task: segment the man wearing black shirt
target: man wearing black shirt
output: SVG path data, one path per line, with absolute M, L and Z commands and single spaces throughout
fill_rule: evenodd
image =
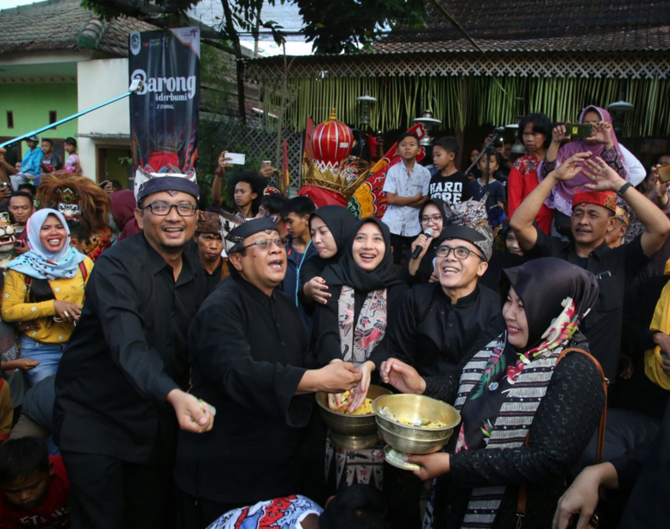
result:
M 486 270 L 492 250 L 490 228 L 481 227 L 449 226 L 442 231 L 436 243 L 436 267 L 439 277 L 439 282 L 415 286 L 408 294 L 400 308 L 397 324 L 389 331 L 389 349 L 392 355 L 415 367 L 423 377 L 429 376 L 444 375 L 452 371 L 486 329 L 502 321 L 500 300 L 497 293 L 477 283 Z
M 223 242 L 221 232 L 221 217 L 218 213 L 210 212 L 199 212 L 195 238 L 197 245 L 200 262 L 204 270 L 207 286 L 208 293 L 212 292 L 218 285 L 222 278 L 223 256 L 222 258 Z
M 616 379 L 621 343 L 621 328 L 624 293 L 627 278 L 635 277 L 661 247 L 670 231 L 670 220 L 649 200 L 623 179 L 600 158 L 589 158 L 591 153 L 579 153 L 570 158 L 549 174 L 531 194 L 526 197 L 514 214 L 510 222 L 521 247 L 529 258 L 552 256 L 564 259 L 593 273 L 599 280 L 599 299 L 594 309 L 579 327 L 588 339 L 591 352 L 599 360 L 607 377 L 612 381 Z M 554 185 L 560 181 L 569 181 L 581 172 L 595 182 L 588 187 L 593 191 L 575 192 L 571 222 L 573 241 L 568 243 L 549 237 L 533 225 L 533 221 Z M 616 193 L 625 200 L 647 230 L 631 242 L 614 249 L 608 247 L 605 240 L 608 227 L 615 222 Z
M 192 361 L 192 390 L 216 407 L 218 415 L 214 430 L 203 435 L 180 432 L 176 471 L 177 486 L 185 493 L 183 512 L 186 527 L 201 529 L 229 510 L 270 498 L 282 497 L 296 492 L 291 479 L 291 466 L 295 459 L 295 442 L 298 429 L 308 424 L 312 410 L 313 398 L 307 394 L 321 391 L 336 393 L 351 389 L 359 383 L 361 376 L 350 363 L 336 362 L 316 370 L 307 368 L 307 341 L 294 301 L 276 289 L 286 274 L 286 251 L 275 224 L 267 217 L 250 220 L 231 231 L 226 238 L 236 244 L 228 251 L 231 276 L 210 295 L 202 306 L 190 329 L 189 350 Z
M 213 415 L 207 405 L 184 391 L 188 386 L 189 367 L 186 352 L 186 338 L 189 325 L 206 293 L 203 273 L 196 256 L 182 251 L 185 244 L 193 238 L 196 222 L 197 184 L 184 178 L 157 176 L 139 190 L 135 217 L 143 231 L 104 252 L 97 261 L 86 288 L 86 299 L 81 317 L 66 349 L 56 377 L 56 401 L 54 413 L 54 431 L 70 480 L 70 511 L 73 529 L 103 528 L 118 529 L 164 527 L 172 480 L 170 475 L 174 454 L 177 427 L 202 434 L 212 428 Z

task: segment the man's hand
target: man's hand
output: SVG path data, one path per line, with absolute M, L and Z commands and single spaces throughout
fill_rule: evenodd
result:
M 226 157 L 228 151 L 222 151 L 218 159 L 218 167 L 221 173 L 225 174 L 227 168 L 228 168 L 232 167 L 232 163 L 230 162 L 231 158 Z
M 358 372 L 355 366 L 348 362 L 339 361 L 331 363 L 316 371 L 317 378 L 316 382 L 318 387 L 315 391 L 322 391 L 328 393 L 341 393 L 345 391 L 350 390 L 359 384 L 362 379 L 362 374 Z
M 656 202 L 660 207 L 664 207 L 668 203 L 669 199 L 668 194 L 668 189 L 670 185 L 670 181 L 666 182 L 665 183 L 661 181 L 658 172 L 658 168 L 662 165 L 658 164 L 652 167 L 651 171 L 654 184 L 654 193 Z
M 584 161 L 584 166 L 581 170 L 583 174 L 589 178 L 593 183 L 584 185 L 587 188 L 596 191 L 613 191 L 617 192 L 626 182 L 618 173 L 599 157 L 594 157 Z
M 556 180 L 563 181 L 568 181 L 575 177 L 579 172 L 583 170 L 582 164 L 592 155 L 588 152 L 584 152 L 580 153 L 577 153 L 562 163 L 547 176 L 553 176 Z
M 425 390 L 426 385 L 425 381 L 413 367 L 395 358 L 390 359 L 382 363 L 380 370 L 381 379 L 385 384 L 390 384 L 403 393 L 414 394 L 422 394 Z
M 267 166 L 261 165 L 259 172 L 260 175 L 265 178 L 269 178 L 273 175 L 274 171 L 274 169 L 271 165 Z
M 214 416 L 215 412 L 214 408 L 190 394 L 184 392 L 178 389 L 174 389 L 168 394 L 167 399 L 168 403 L 174 408 L 180 428 L 183 430 L 198 433 L 202 433 L 212 429 L 214 422 Z
M 331 294 L 327 292 L 328 288 L 324 279 L 318 276 L 313 278 L 304 285 L 303 290 L 304 294 L 318 303 L 326 304 L 327 299 L 331 297 Z
M 448 473 L 450 469 L 450 457 L 448 453 L 433 453 L 435 454 L 423 455 L 408 455 L 404 458 L 407 462 L 419 465 L 421 469 L 413 471 L 415 475 L 424 481 L 431 480 L 437 477 Z
M 7 187 L 8 186 L 0 186 L 0 202 L 5 201 L 9 199 L 12 193 L 11 186 Z
M 30 250 L 30 248 L 29 244 L 25 241 L 18 241 L 22 244 L 20 246 L 16 246 L 15 248 L 15 252 L 17 256 L 18 256 L 22 255 Z

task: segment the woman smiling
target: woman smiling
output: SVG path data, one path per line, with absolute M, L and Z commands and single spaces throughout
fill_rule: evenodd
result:
M 386 332 L 393 323 L 391 315 L 396 313 L 400 301 L 407 288 L 403 282 L 397 279 L 392 254 L 389 228 L 376 218 L 366 218 L 357 224 L 351 235 L 347 250 L 338 264 L 330 266 L 322 273 L 332 295 L 324 305 L 316 305 L 314 330 L 316 354 L 320 365 L 343 361 L 353 363 L 362 374 L 361 383 L 351 391 L 353 398 L 344 403 L 342 394 L 328 396 L 331 409 L 353 412 L 364 403 L 372 376 L 388 356 Z M 338 469 L 335 476 L 331 473 L 329 481 L 337 488 L 357 482 L 367 483 L 371 481 L 380 489 L 383 459 L 380 447 L 355 451 L 329 446 L 326 455 L 332 469 Z
M 70 232 L 64 217 L 54 209 L 42 209 L 33 214 L 27 224 L 28 238 L 30 250 L 8 264 L 2 303 L 2 319 L 7 322 L 32 322 L 36 324 L 20 336 L 21 356 L 40 363 L 27 373 L 31 386 L 55 373 L 65 345 L 68 341 L 81 312 L 84 299 L 84 289 L 94 261 L 70 247 Z
M 443 476 L 437 483 L 430 513 L 433 527 L 514 527 L 520 486 L 529 484 L 524 527 L 550 527 L 556 503 L 565 487 L 565 477 L 591 438 L 605 403 L 601 377 L 596 363 L 583 354 L 568 354 L 558 363 L 560 353 L 572 347 L 588 348 L 587 343 L 577 327 L 598 299 L 598 283 L 592 274 L 559 259 L 545 258 L 531 261 L 521 266 L 504 270 L 500 282 L 504 327 L 492 330 L 464 359 L 458 369 L 448 376 L 422 378 L 412 367 L 392 358 L 381 367 L 381 379 L 405 393 L 425 394 L 452 403 L 461 413 L 462 421 L 458 435 L 453 436 L 446 453 L 407 457 L 407 461 L 419 464 L 418 476 L 425 480 Z

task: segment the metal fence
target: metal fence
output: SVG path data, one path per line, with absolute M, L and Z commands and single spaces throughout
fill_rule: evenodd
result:
M 281 170 L 283 166 L 283 143 L 280 147 L 279 159 L 277 156 L 277 130 L 265 129 L 259 120 L 250 120 L 245 127 L 238 119 L 229 118 L 201 119 L 199 145 L 199 169 L 207 171 L 209 167 L 214 168 L 219 154 L 223 150 L 242 153 L 246 154 L 246 160 L 245 169 L 252 170 L 259 168 L 263 160 L 270 160 L 275 167 Z M 301 188 L 302 133 L 286 128 L 282 132 L 281 139 L 287 141 L 288 163 L 290 180 L 289 185 L 289 195 L 295 194 Z M 274 176 L 270 182 L 277 187 L 277 180 Z

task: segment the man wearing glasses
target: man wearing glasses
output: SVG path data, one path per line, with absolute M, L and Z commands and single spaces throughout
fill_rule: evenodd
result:
M 100 256 L 89 280 L 83 312 L 60 364 L 55 383 L 54 433 L 70 479 L 70 512 L 73 528 L 97 529 L 159 528 L 171 514 L 168 506 L 174 491 L 172 475 L 177 426 L 203 436 L 213 425 L 213 411 L 206 403 L 185 392 L 189 381 L 189 367 L 186 342 L 189 326 L 206 294 L 203 272 L 196 255 L 182 252 L 185 244 L 193 238 L 196 225 L 198 186 L 184 177 L 155 177 L 140 188 L 137 198 L 136 220 L 143 231 L 112 247 Z
M 487 269 L 492 250 L 492 235 L 488 226 L 448 226 L 434 239 L 438 282 L 419 285 L 410 290 L 401 308 L 397 323 L 389 332 L 391 356 L 396 357 L 415 367 L 423 377 L 445 375 L 451 371 L 482 336 L 502 322 L 499 297 L 497 293 L 479 284 L 479 280 Z
M 273 221 L 265 217 L 247 221 L 231 231 L 226 238 L 236 244 L 228 251 L 231 276 L 212 293 L 203 304 L 191 327 L 189 335 L 189 350 L 192 361 L 192 391 L 216 407 L 218 414 L 214 429 L 203 435 L 180 432 L 175 474 L 179 488 L 184 492 L 183 514 L 186 528 L 202 529 L 229 510 L 261 501 L 297 493 L 291 478 L 291 467 L 298 460 L 295 452 L 298 430 L 308 424 L 314 399 L 307 394 L 321 391 L 336 393 L 351 389 L 359 383 L 361 377 L 351 363 L 337 362 L 318 369 L 307 369 L 307 341 L 294 300 L 277 289 L 286 272 L 286 250 Z

